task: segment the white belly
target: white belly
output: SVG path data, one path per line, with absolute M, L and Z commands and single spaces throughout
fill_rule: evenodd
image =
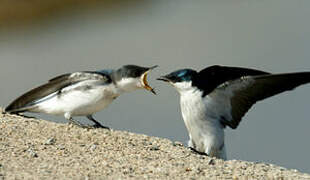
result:
M 224 130 L 221 126 L 220 123 L 216 117 L 212 117 L 213 115 L 212 109 L 208 106 L 208 102 L 205 102 L 201 97 L 201 92 L 193 91 L 195 92 L 189 92 L 182 94 L 180 100 L 182 115 L 183 118 L 190 137 L 189 146 L 191 146 L 198 151 L 206 153 L 211 156 L 226 159 L 226 156 L 224 144 Z
M 59 95 L 55 95 L 48 99 L 39 103 L 34 111 L 39 112 L 43 112 L 48 114 L 61 115 L 68 113 L 73 116 L 84 116 L 92 114 L 97 112 L 103 109 L 109 105 L 118 95 L 114 94 L 113 91 L 108 90 L 107 86 L 98 86 L 98 87 L 86 90 L 74 90 L 62 93 Z

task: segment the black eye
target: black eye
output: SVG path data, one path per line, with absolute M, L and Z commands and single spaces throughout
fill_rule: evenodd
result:
M 139 72 L 133 72 L 129 75 L 134 78 L 135 78 L 139 76 L 138 73 Z
M 140 77 L 143 73 L 143 71 L 141 70 L 137 71 L 134 71 L 133 76 L 135 78 Z

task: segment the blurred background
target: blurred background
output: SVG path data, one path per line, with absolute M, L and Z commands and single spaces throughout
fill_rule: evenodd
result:
M 47 0 L 43 1 L 27 0 L 22 1 L 8 0 L 0 0 L 0 106 L 4 107 L 21 94 L 53 77 L 64 73 L 85 70 L 98 70 L 108 68 L 118 68 L 125 64 L 135 64 L 143 66 L 161 65 L 149 75 L 149 82 L 158 92 L 157 96 L 142 90 L 121 96 L 106 109 L 94 115 L 100 122 L 114 129 L 162 137 L 187 144 L 188 136 L 180 113 L 178 93 L 171 87 L 154 79 L 159 76 L 184 67 L 200 70 L 214 64 L 255 68 L 275 73 L 310 70 L 310 22 L 310 1 L 306 0 L 293 1 L 287 0 L 263 0 L 259 1 L 243 0 L 228 1 L 204 0 L 191 1 L 181 0 L 101 0 Z M 272 163 L 310 173 L 310 153 L 309 132 L 310 120 L 308 114 L 310 103 L 309 98 L 310 85 L 305 85 L 293 91 L 284 93 L 258 103 L 247 113 L 237 130 L 226 129 L 226 139 L 228 158 Z M 35 114 L 36 117 L 58 122 L 66 122 L 63 117 L 59 117 Z M 85 118 L 77 118 L 83 122 Z

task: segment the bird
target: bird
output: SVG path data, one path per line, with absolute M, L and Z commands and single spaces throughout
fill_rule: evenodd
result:
M 242 118 L 255 103 L 264 99 L 289 90 L 293 90 L 296 87 L 310 82 L 310 72 L 300 72 L 276 74 L 258 70 L 240 67 L 233 67 L 217 65 L 213 65 L 199 71 L 191 69 L 181 69 L 160 77 L 157 79 L 168 83 L 177 90 L 180 96 L 180 101 L 181 113 L 189 136 L 188 147 L 198 153 L 226 160 L 227 158 L 224 140 L 224 130 L 227 126 L 233 129 L 237 128 Z
M 93 114 L 105 108 L 110 104 L 118 97 L 122 94 L 128 92 L 143 88 L 155 94 L 156 94 L 153 88 L 149 86 L 147 79 L 148 73 L 158 66 L 146 67 L 142 67 L 135 65 L 125 65 L 120 68 L 115 70 L 109 69 L 94 71 L 82 71 L 64 74 L 51 79 L 46 83 L 27 92 L 16 99 L 4 109 L 6 113 L 19 114 L 23 112 L 44 113 L 54 115 L 59 115 L 63 116 L 72 124 L 86 128 L 109 128 L 101 124 L 93 118 Z M 73 119 L 74 116 L 86 116 L 89 120 L 93 122 L 93 125 L 85 125 Z

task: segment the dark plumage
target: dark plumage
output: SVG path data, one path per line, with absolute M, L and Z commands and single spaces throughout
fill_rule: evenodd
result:
M 193 79 L 193 86 L 195 86 L 204 91 L 203 96 L 205 96 L 211 92 L 217 87 L 227 81 L 233 80 L 244 76 L 253 76 L 257 75 L 270 74 L 267 72 L 247 68 L 235 67 L 230 67 L 215 65 L 206 68 L 200 71 Z

